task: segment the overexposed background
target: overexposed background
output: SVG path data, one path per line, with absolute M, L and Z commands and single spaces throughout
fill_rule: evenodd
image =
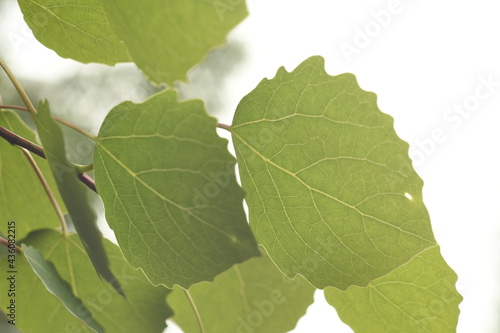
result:
M 272 78 L 279 66 L 284 66 L 290 71 L 311 55 L 321 55 L 325 58 L 327 70 L 331 75 L 347 72 L 354 73 L 363 89 L 377 93 L 380 109 L 394 117 L 396 130 L 400 137 L 410 143 L 415 168 L 424 180 L 424 199 L 430 214 L 435 234 L 446 260 L 459 276 L 458 289 L 463 296 L 458 332 L 500 333 L 500 255 L 500 95 L 500 3 L 495 0 L 458 1 L 402 0 L 311 0 L 307 2 L 295 0 L 247 0 L 250 16 L 229 35 L 227 48 L 212 51 L 206 62 L 191 72 L 191 83 L 178 85 L 182 98 L 202 98 L 206 100 L 208 111 L 230 125 L 233 113 L 240 99 L 249 92 L 265 77 Z M 110 108 L 124 100 L 141 101 L 154 91 L 131 64 L 110 67 L 99 65 L 84 65 L 61 58 L 38 43 L 24 22 L 15 0 L 0 0 L 0 55 L 27 87 L 31 87 L 53 101 L 53 112 L 65 115 L 95 133 Z M 325 303 L 321 292 L 317 292 L 316 300 L 293 332 L 299 333 L 353 332 L 337 318 L 334 309 Z M 90 157 L 83 144 L 80 153 L 82 160 Z M 99 94 L 99 84 L 106 88 L 106 94 Z M 8 87 L 7 82 L 2 82 L 2 91 Z M 168 332 L 179 332 L 173 327 Z M 74 89 L 68 92 L 68 84 Z

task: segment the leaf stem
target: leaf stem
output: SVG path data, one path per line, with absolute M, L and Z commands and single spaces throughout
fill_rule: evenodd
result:
M 59 117 L 52 115 L 52 118 L 56 121 L 65 126 L 72 129 L 89 138 L 94 141 L 96 141 L 96 136 L 95 136 L 89 132 L 82 128 Z M 29 109 L 25 107 L 13 105 L 1 105 L 0 103 L 0 109 L 8 109 L 13 110 L 28 111 L 29 113 Z
M 11 71 L 1 59 L 0 60 L 0 68 L 1 66 L 13 84 L 19 95 L 23 101 L 31 115 L 34 116 L 38 113 L 37 112 L 31 101 L 19 82 Z
M 33 157 L 31 155 L 29 151 L 22 147 L 18 147 L 24 154 L 27 158 L 39 179 L 50 201 L 54 208 L 60 222 L 63 234 L 68 236 L 68 231 L 66 222 L 64 216 L 60 207 L 44 176 Z
M 28 150 L 43 158 L 47 158 L 43 149 L 43 148 L 28 140 L 19 136 L 16 134 L 0 126 L 0 136 L 8 142 L 15 146 Z M 88 188 L 97 193 L 95 182 L 92 178 L 82 172 L 78 173 L 78 177 L 81 182 L 85 184 Z M 86 168 L 90 168 L 93 164 L 88 165 L 80 167 Z M 78 171 L 78 165 L 77 168 Z
M 84 129 L 73 124 L 61 118 L 53 116 L 54 119 L 65 126 L 74 130 L 85 136 L 94 141 L 96 141 L 97 137 Z
M 200 333 L 205 333 L 205 331 L 201 317 L 197 307 L 191 295 L 188 290 L 183 288 L 183 290 L 193 310 L 198 322 L 200 329 Z
M 93 170 L 93 163 L 89 163 L 91 164 L 85 165 L 75 164 L 75 166 L 79 173 L 83 174 L 89 172 Z
M 217 127 L 220 128 L 224 129 L 230 132 L 231 132 L 231 126 L 226 124 L 221 123 L 217 123 Z

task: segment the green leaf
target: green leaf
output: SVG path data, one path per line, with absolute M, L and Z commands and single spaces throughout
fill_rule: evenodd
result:
M 194 0 L 177 1 L 173 0 L 151 0 L 137 1 L 103 0 L 103 5 L 110 23 L 116 33 L 125 43 L 134 61 L 144 72 L 149 79 L 158 83 L 165 82 L 171 86 L 175 80 L 185 80 L 187 71 L 195 65 L 203 60 L 209 50 L 224 43 L 227 34 L 247 16 L 245 1 L 241 0 L 210 0 L 206 1 Z
M 55 51 L 59 56 L 76 60 L 84 63 L 95 62 L 111 65 L 121 62 L 131 61 L 125 46 L 114 33 L 106 17 L 100 0 L 18 0 L 21 9 L 25 20 L 35 36 L 42 44 Z
M 13 270 L 9 265 L 7 258 L 0 258 L 0 280 L 10 284 L 11 275 L 14 275 L 15 283 L 15 288 L 14 293 L 9 292 L 10 288 L 0 291 L 0 302 L 1 308 L 6 310 L 9 320 L 14 320 L 17 328 L 26 333 L 36 332 L 41 333 L 65 332 L 94 333 L 85 323 L 71 314 L 64 306 L 59 299 L 48 291 L 22 255 L 17 254 L 15 264 L 14 273 L 9 273 Z M 11 305 L 12 300 L 15 305 Z M 7 308 L 11 306 L 12 309 Z
M 117 292 L 122 293 L 120 286 L 113 275 L 109 267 L 109 262 L 102 243 L 102 236 L 96 224 L 96 216 L 87 197 L 87 188 L 79 181 L 77 169 L 67 160 L 66 155 L 63 134 L 58 124 L 52 119 L 48 102 L 39 102 L 38 109 L 38 113 L 35 118 L 36 127 L 46 155 L 60 193 L 77 232 L 84 245 L 86 251 L 90 258 L 97 273 L 98 274 L 113 285 Z
M 168 90 L 154 96 L 140 105 L 127 101 L 114 108 L 107 116 L 99 132 L 94 159 L 96 183 L 97 189 L 103 200 L 107 220 L 115 234 L 125 257 L 134 267 L 142 268 L 153 284 L 163 284 L 169 287 L 178 284 L 186 288 L 197 282 L 210 280 L 234 264 L 260 254 L 253 236 L 247 223 L 242 204 L 244 193 L 237 184 L 234 173 L 235 160 L 227 150 L 227 142 L 216 134 L 216 120 L 206 114 L 202 102 L 198 100 L 177 102 L 177 92 Z
M 281 270 L 291 277 L 299 272 L 318 288 L 329 286 L 345 289 L 351 285 L 365 286 L 371 281 L 392 271 L 426 249 L 435 246 L 428 213 L 422 201 L 422 181 L 411 167 L 407 143 L 398 138 L 393 128 L 393 119 L 379 110 L 376 103 L 376 95 L 362 90 L 351 73 L 331 77 L 325 72 L 323 57 L 311 57 L 290 73 L 281 67 L 273 80 L 265 79 L 241 101 L 237 109 L 231 130 L 236 150 L 243 187 L 246 191 L 251 225 L 258 240 Z
M 284 276 L 267 256 L 253 258 L 241 264 L 235 266 L 216 277 L 213 283 L 204 282 L 192 286 L 189 290 L 193 303 L 199 312 L 202 324 L 206 333 L 233 332 L 243 332 L 264 333 L 268 332 L 279 333 L 287 332 L 293 329 L 298 321 L 305 313 L 308 307 L 312 303 L 315 289 L 306 280 L 299 276 L 292 280 Z M 177 287 L 168 297 L 168 303 L 173 309 L 175 314 L 172 319 L 182 328 L 185 333 L 200 333 L 200 328 L 190 303 L 183 289 Z
M 83 305 L 82 301 L 73 294 L 70 285 L 60 276 L 52 263 L 44 259 L 40 252 L 33 248 L 23 244 L 22 247 L 25 257 L 35 273 L 40 279 L 47 289 L 50 292 L 59 298 L 66 308 L 75 316 L 79 318 L 83 321 L 96 332 L 104 332 L 104 328 L 100 324 L 96 322 L 89 310 Z
M 344 291 L 332 288 L 325 289 L 325 295 L 328 302 L 336 308 L 340 317 L 344 322 L 352 327 L 355 332 L 379 333 L 392 332 L 431 332 L 450 333 L 455 332 L 459 313 L 458 305 L 463 298 L 455 291 L 456 275 L 447 265 L 442 258 L 437 244 L 414 257 L 411 261 L 401 266 L 389 274 L 371 282 L 365 287 L 353 286 Z
M 48 230 L 40 230 L 30 234 L 24 243 L 38 250 L 48 262 L 52 263 L 60 277 L 71 285 L 74 296 L 79 298 L 97 321 L 108 333 L 116 332 L 127 333 L 146 332 L 161 333 L 166 326 L 165 321 L 172 313 L 165 303 L 165 298 L 170 291 L 163 287 L 153 287 L 143 274 L 133 268 L 123 259 L 119 247 L 104 239 L 104 245 L 112 264 L 113 271 L 127 296 L 127 299 L 117 294 L 111 285 L 103 283 L 93 271 L 92 265 L 77 235 L 64 236 L 59 232 Z M 16 281 L 17 327 L 26 332 L 48 333 L 57 332 L 92 332 L 83 322 L 72 315 L 58 298 L 47 291 L 42 282 L 22 256 L 18 254 L 16 262 Z M 0 260 L 0 277 L 4 280 L 7 271 L 6 260 Z M 0 295 L 2 309 L 10 300 L 3 291 Z
M 23 239 L 30 231 L 42 228 L 57 228 L 59 224 L 57 215 L 30 163 L 21 151 L 0 137 L 0 230 L 7 235 L 7 221 L 14 221 L 16 225 L 16 239 Z M 35 134 L 21 119 L 15 112 L 0 110 L 0 126 L 5 128 L 32 142 L 36 142 Z M 65 210 L 62 200 L 57 192 L 55 183 L 47 162 L 34 154 L 34 158 L 45 177 L 49 185 L 53 189 L 63 211 Z

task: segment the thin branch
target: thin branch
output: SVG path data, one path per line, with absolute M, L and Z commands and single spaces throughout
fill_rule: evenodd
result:
M 232 126 L 221 123 L 217 123 L 217 127 L 227 130 L 227 131 L 231 132 L 231 127 Z
M 94 141 L 96 141 L 97 137 L 84 129 L 73 124 L 61 118 L 54 116 L 53 117 L 54 119 L 65 126 L 74 130 L 85 136 Z
M 56 121 L 65 126 L 72 129 L 89 138 L 94 141 L 96 141 L 96 136 L 82 128 L 59 117 L 52 115 L 52 118 Z M 14 110 L 27 111 L 29 112 L 28 108 L 20 106 L 12 105 L 0 105 L 0 109 L 7 109 Z
M 185 294 L 193 310 L 198 322 L 200 330 L 200 333 L 204 333 L 205 332 L 201 317 L 196 305 L 189 291 L 183 288 Z
M 19 148 L 24 154 L 27 158 L 36 174 L 40 181 L 48 197 L 52 204 L 59 219 L 61 226 L 63 234 L 67 236 L 68 232 L 67 225 L 64 216 L 60 207 L 44 176 L 33 157 L 31 155 L 29 151 L 24 148 L 20 147 Z
M 0 126 L 0 136 L 13 145 L 19 146 L 24 148 L 30 151 L 43 158 L 46 158 L 43 148 L 36 144 L 8 130 L 3 127 Z
M 23 101 L 31 115 L 34 116 L 38 113 L 37 112 L 31 101 L 19 82 L 11 71 L 1 59 L 0 60 L 0 68 L 1 66 L 13 84 L 19 95 Z
M 26 139 L 21 137 L 14 133 L 0 126 L 0 136 L 8 142 L 16 146 L 21 147 L 30 151 L 43 158 L 47 158 L 44 151 L 43 148 L 37 145 Z M 78 177 L 81 182 L 85 184 L 88 188 L 97 193 L 95 182 L 93 179 L 84 173 L 78 173 Z

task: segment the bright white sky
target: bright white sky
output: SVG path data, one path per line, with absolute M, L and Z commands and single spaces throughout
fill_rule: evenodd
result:
M 310 0 L 306 2 L 295 0 L 247 0 L 250 16 L 230 34 L 229 41 L 244 44 L 245 58 L 232 72 L 220 89 L 225 99 L 223 122 L 230 123 L 238 101 L 256 86 L 263 77 L 273 77 L 278 67 L 283 65 L 290 71 L 311 55 L 322 55 L 326 60 L 327 71 L 333 75 L 345 72 L 354 73 L 363 89 L 377 93 L 380 109 L 393 116 L 398 135 L 410 143 L 415 168 L 424 180 L 424 199 L 431 216 L 434 231 L 445 258 L 459 276 L 458 288 L 463 296 L 458 332 L 494 333 L 500 331 L 500 286 L 500 174 L 500 18 L 500 3 L 496 0 L 456 1 L 398 0 Z M 22 21 L 21 14 L 3 17 L 0 38 L 9 38 L 11 49 L 7 61 L 18 76 L 35 77 L 53 81 L 82 67 L 72 61 L 64 60 L 38 44 Z M 353 332 L 340 321 L 318 292 L 315 303 L 293 332 L 298 333 Z M 381 18 L 377 13 L 388 10 L 392 13 Z M 363 38 L 360 32 L 367 29 L 370 36 Z

